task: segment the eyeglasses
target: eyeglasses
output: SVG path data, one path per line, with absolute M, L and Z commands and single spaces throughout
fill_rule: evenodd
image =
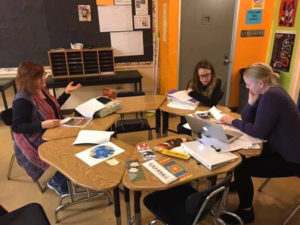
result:
M 199 79 L 205 79 L 210 78 L 212 74 L 210 73 L 206 73 L 208 74 L 199 74 L 197 75 L 201 78 Z
M 41 75 L 44 77 L 46 77 L 47 73 L 48 72 L 45 72 Z

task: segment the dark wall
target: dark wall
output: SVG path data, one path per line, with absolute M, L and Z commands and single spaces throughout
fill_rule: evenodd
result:
M 7 0 L 0 0 L 0 67 L 16 67 L 20 62 L 29 60 L 37 62 L 45 65 L 49 65 L 48 54 L 48 50 L 52 48 L 70 48 L 70 42 L 83 42 L 85 47 L 111 47 L 110 33 L 106 32 L 100 33 L 96 0 L 31 0 L 27 1 Z M 138 56 L 116 57 L 114 62 L 131 62 L 152 61 L 153 56 L 152 35 L 152 25 L 150 29 L 143 29 L 144 55 Z M 79 22 L 77 7 L 78 4 L 87 4 L 91 5 L 92 22 Z M 149 1 L 149 13 L 151 16 L 152 1 Z M 134 0 L 131 5 L 134 6 Z M 133 8 L 133 15 L 135 14 Z

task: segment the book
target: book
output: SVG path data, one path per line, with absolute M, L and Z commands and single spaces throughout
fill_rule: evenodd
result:
M 98 145 L 92 147 L 75 154 L 75 156 L 90 166 L 93 166 L 98 164 L 121 153 L 124 152 L 124 149 L 123 149 L 111 142 L 108 142 Z
M 232 161 L 233 161 L 238 158 L 236 155 L 230 152 L 218 152 L 212 147 L 208 145 L 203 144 L 198 141 L 193 141 L 191 142 L 186 142 L 181 144 L 182 148 L 203 165 L 210 170 L 212 170 Z
M 69 127 L 85 127 L 91 120 L 91 118 L 81 117 L 66 117 L 66 118 L 60 121 L 60 125 L 62 126 Z
M 192 176 L 189 172 L 184 169 L 183 167 L 173 160 L 169 158 L 168 158 L 159 162 L 159 163 L 180 180 L 183 180 Z
M 187 91 L 185 90 L 177 91 L 179 90 L 171 90 L 167 93 L 169 104 L 168 102 L 168 107 L 183 109 L 189 110 L 193 110 L 199 105 L 199 101 L 195 99 L 188 95 Z

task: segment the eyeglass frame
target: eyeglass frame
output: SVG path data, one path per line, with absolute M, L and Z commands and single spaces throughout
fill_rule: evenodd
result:
M 210 78 L 212 75 L 212 73 L 207 73 L 205 74 L 198 74 L 199 78 L 202 79 Z

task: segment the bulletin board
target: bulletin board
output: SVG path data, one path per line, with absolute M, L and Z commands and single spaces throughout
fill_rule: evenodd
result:
M 45 65 L 49 65 L 48 54 L 48 50 L 53 49 L 61 48 L 70 49 L 70 43 L 83 42 L 85 48 L 102 47 L 111 47 L 110 32 L 100 32 L 99 27 L 98 11 L 97 7 L 96 0 L 34 0 L 27 1 L 6 0 L 0 1 L 0 28 L 1 32 L 0 39 L 0 67 L 16 67 L 20 62 L 30 60 Z M 141 31 L 143 35 L 143 40 L 144 55 L 139 55 L 125 56 L 115 57 L 115 63 L 130 62 L 136 62 L 153 61 L 152 8 L 152 0 L 148 0 L 148 12 L 151 21 L 149 29 L 137 29 L 133 28 L 133 31 Z M 91 22 L 79 22 L 78 5 L 90 5 L 91 13 Z M 135 0 L 131 0 L 132 11 L 132 15 L 135 15 Z

